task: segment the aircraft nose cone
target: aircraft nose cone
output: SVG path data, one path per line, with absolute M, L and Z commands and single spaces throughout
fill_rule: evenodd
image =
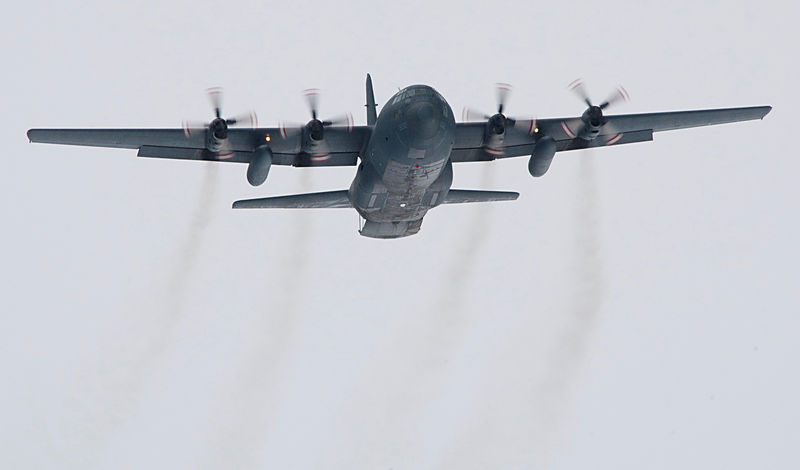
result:
M 435 136 L 439 127 L 442 115 L 432 103 L 426 101 L 411 104 L 406 113 L 409 130 L 416 136 L 423 139 L 429 139 Z
M 416 111 L 417 115 L 420 120 L 430 120 L 434 114 L 434 110 L 433 106 L 429 103 L 422 103 Z

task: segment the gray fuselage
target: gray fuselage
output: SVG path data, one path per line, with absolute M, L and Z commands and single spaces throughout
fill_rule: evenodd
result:
M 365 236 L 377 238 L 394 238 L 412 235 L 418 232 L 425 214 L 444 200 L 452 183 L 452 166 L 449 158 L 454 142 L 456 124 L 451 108 L 444 98 L 431 87 L 423 85 L 412 85 L 402 90 L 393 96 L 381 110 L 354 180 L 349 190 L 349 197 L 353 206 L 366 221 L 360 233 Z

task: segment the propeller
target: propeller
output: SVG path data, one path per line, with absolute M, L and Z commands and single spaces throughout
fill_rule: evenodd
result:
M 505 103 L 512 87 L 506 83 L 496 83 L 495 87 L 497 106 L 497 110 L 496 114 L 492 115 L 487 114 L 465 106 L 461 114 L 464 121 L 478 121 L 482 120 L 489 121 L 493 132 L 497 134 L 502 134 L 505 129 L 505 123 L 508 118 L 502 113 L 505 107 Z
M 497 111 L 493 116 L 468 107 L 464 108 L 462 114 L 462 120 L 467 121 L 487 121 L 491 132 L 497 135 L 502 134 L 509 128 L 514 128 L 530 134 L 534 133 L 536 129 L 536 119 L 519 119 L 506 116 L 503 112 L 506 106 L 506 102 L 512 89 L 512 85 L 505 83 L 496 83 L 495 87 L 497 106 Z
M 533 134 L 536 124 L 536 119 L 516 119 L 503 114 L 509 94 L 511 94 L 512 86 L 507 83 L 495 83 L 495 95 L 497 102 L 497 113 L 491 116 L 485 113 L 466 107 L 461 114 L 462 121 L 488 121 L 491 127 L 492 132 L 496 134 L 500 134 L 504 133 L 506 129 L 512 127 Z
M 581 101 L 585 103 L 588 107 L 580 119 L 569 121 L 562 121 L 561 125 L 562 129 L 568 137 L 573 138 L 580 136 L 585 139 L 588 136 L 583 135 L 587 124 L 592 131 L 587 140 L 593 139 L 603 129 L 603 134 L 606 139 L 606 146 L 617 142 L 622 138 L 622 134 L 610 123 L 605 119 L 603 111 L 612 105 L 621 101 L 630 101 L 630 95 L 624 87 L 619 86 L 600 105 L 594 105 L 587 92 L 584 83 L 582 79 L 576 79 L 568 85 L 568 89 L 572 91 Z
M 348 113 L 324 120 L 319 118 L 319 90 L 315 88 L 303 90 L 304 96 L 312 119 L 305 124 L 280 122 L 279 127 L 280 136 L 285 139 L 293 138 L 306 132 L 308 139 L 302 142 L 302 152 L 307 153 L 313 162 L 318 162 L 328 160 L 330 156 L 327 144 L 324 139 L 325 135 L 325 129 L 332 126 L 345 126 L 347 132 L 352 131 L 354 124 L 353 116 Z
M 351 131 L 354 123 L 352 115 L 347 113 L 337 116 L 327 120 L 322 120 L 318 119 L 319 89 L 312 89 L 303 90 L 304 92 L 312 119 L 307 125 L 311 133 L 311 137 L 315 140 L 321 140 L 323 136 L 323 131 L 324 127 L 343 125 L 347 127 L 348 132 Z
M 228 118 L 222 118 L 222 107 L 223 89 L 220 87 L 213 87 L 206 90 L 207 95 L 214 111 L 215 118 L 208 123 L 193 121 L 183 121 L 183 132 L 187 138 L 208 130 L 209 134 L 209 150 L 215 151 L 220 159 L 234 155 L 227 140 L 229 126 L 243 125 L 247 125 L 253 128 L 257 128 L 257 114 L 253 111 L 244 113 Z
M 325 129 L 332 126 L 345 126 L 348 133 L 353 130 L 354 122 L 352 115 L 348 113 L 324 120 L 320 119 L 318 110 L 319 106 L 319 89 L 313 88 L 304 90 L 303 94 L 305 98 L 311 116 L 311 120 L 305 124 L 281 122 L 279 126 L 280 135 L 285 139 L 294 137 L 306 130 L 310 141 L 304 144 L 304 150 L 308 152 L 312 161 L 323 161 L 329 159 L 329 154 L 327 145 L 324 140 Z
M 486 121 L 489 140 L 502 139 L 507 130 L 512 129 L 518 130 L 531 135 L 538 131 L 536 119 L 518 119 L 506 116 L 504 112 L 506 106 L 506 102 L 512 90 L 512 85 L 505 83 L 496 83 L 495 88 L 495 93 L 497 105 L 497 112 L 493 115 L 489 115 L 475 110 L 471 108 L 465 107 L 462 113 L 462 120 L 467 121 Z M 488 142 L 485 148 L 487 152 L 495 156 L 502 156 L 504 153 L 502 147 L 502 141 L 498 142 L 494 142 L 491 146 Z

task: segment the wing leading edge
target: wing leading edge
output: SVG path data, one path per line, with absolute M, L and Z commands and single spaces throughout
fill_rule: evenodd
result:
M 504 156 L 495 158 L 483 151 L 483 139 L 486 123 L 457 123 L 456 138 L 453 153 L 453 162 L 481 161 L 520 156 L 530 156 L 538 136 L 546 135 L 555 139 L 558 151 L 563 151 L 649 141 L 653 139 L 653 133 L 658 132 L 762 119 L 772 110 L 771 106 L 730 108 L 605 116 L 607 122 L 615 130 L 611 133 L 602 131 L 595 139 L 588 141 L 567 133 L 562 124 L 579 120 L 579 117 L 542 119 L 537 121 L 538 133 L 531 135 L 519 131 L 507 132 L 504 144 Z
M 313 162 L 301 152 L 299 138 L 281 138 L 281 128 L 241 129 L 230 129 L 228 137 L 233 155 L 223 160 L 205 149 L 205 134 L 186 136 L 182 129 L 30 129 L 27 134 L 30 142 L 99 147 L 138 149 L 141 157 L 218 161 L 250 163 L 254 149 L 268 141 L 273 154 L 273 164 L 301 166 L 354 166 L 372 130 L 367 126 L 356 126 L 349 132 L 333 128 L 326 131 L 326 142 L 330 150 L 331 159 Z M 508 132 L 503 145 L 504 154 L 500 156 L 489 155 L 483 149 L 485 123 L 458 123 L 452 157 L 453 162 L 482 161 L 511 157 L 531 155 L 537 136 L 546 135 L 556 140 L 558 151 L 650 141 L 654 132 L 682 129 L 761 119 L 771 111 L 771 106 L 748 107 L 606 116 L 606 121 L 614 130 L 614 134 L 601 132 L 595 139 L 588 141 L 569 135 L 564 128 L 563 123 L 575 121 L 578 117 L 537 120 L 538 133 L 531 135 L 520 131 Z
M 772 110 L 771 106 L 760 106 L 756 107 L 750 107 L 667 112 L 608 116 L 606 119 L 621 133 L 645 129 L 650 129 L 657 132 L 738 122 L 762 119 Z
M 30 129 L 27 133 L 30 142 L 112 148 L 139 149 L 138 156 L 144 157 L 249 163 L 252 159 L 254 150 L 260 145 L 268 145 L 273 153 L 273 164 L 301 166 L 354 166 L 357 162 L 358 157 L 371 131 L 367 126 L 355 126 L 350 131 L 334 128 L 327 129 L 325 142 L 330 150 L 330 159 L 323 161 L 313 161 L 301 152 L 300 135 L 287 138 L 281 137 L 281 128 L 239 129 L 228 129 L 228 139 L 233 155 L 229 158 L 222 159 L 212 152 L 206 150 L 205 133 L 187 136 L 182 129 Z

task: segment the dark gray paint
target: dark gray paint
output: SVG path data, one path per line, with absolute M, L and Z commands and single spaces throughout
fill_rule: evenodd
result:
M 138 156 L 147 157 L 238 162 L 249 164 L 247 175 L 250 184 L 257 185 L 265 181 L 271 165 L 316 166 L 359 166 L 349 190 L 237 201 L 233 207 L 284 208 L 354 207 L 365 220 L 361 235 L 380 238 L 396 238 L 417 233 L 427 212 L 442 203 L 505 200 L 517 198 L 482 192 L 462 192 L 460 198 L 448 198 L 453 178 L 452 162 L 483 161 L 519 156 L 531 156 L 529 171 L 534 176 L 543 176 L 549 168 L 555 152 L 648 141 L 653 140 L 653 132 L 761 119 L 771 110 L 769 106 L 606 116 L 600 125 L 575 137 L 564 130 L 564 122 L 579 123 L 588 116 L 539 120 L 525 132 L 510 127 L 501 133 L 490 132 L 488 122 L 456 123 L 450 105 L 437 91 L 427 85 L 414 85 L 401 90 L 390 99 L 377 117 L 371 78 L 368 74 L 366 85 L 367 125 L 351 128 L 327 127 L 322 138 L 312 135 L 310 124 L 292 133 L 280 128 L 228 129 L 226 142 L 208 138 L 201 131 L 186 136 L 182 129 L 30 129 L 27 135 L 31 142 L 139 149 Z M 223 160 L 216 152 L 223 145 L 234 153 Z M 322 147 L 330 154 L 326 159 L 314 158 Z

